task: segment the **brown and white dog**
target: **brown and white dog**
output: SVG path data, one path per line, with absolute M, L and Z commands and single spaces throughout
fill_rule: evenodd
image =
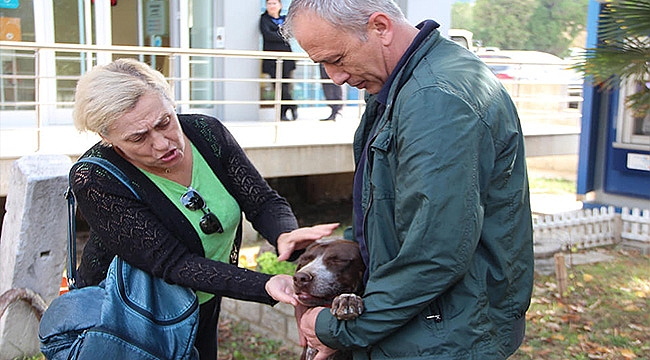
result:
M 363 292 L 363 276 L 365 268 L 357 242 L 340 239 L 324 239 L 313 242 L 299 258 L 296 271 L 293 278 L 294 290 L 302 304 L 309 307 L 323 306 L 329 307 L 332 314 L 340 320 L 349 320 L 357 318 L 365 310 L 361 296 Z M 351 359 L 351 354 L 342 351 L 338 351 L 328 359 Z M 301 359 L 312 359 L 317 351 L 307 347 L 303 352 Z

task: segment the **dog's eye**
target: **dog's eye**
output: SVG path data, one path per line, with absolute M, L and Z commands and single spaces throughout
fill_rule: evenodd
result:
M 331 256 L 333 257 L 328 257 L 325 261 L 329 263 L 339 264 L 343 264 L 347 263 L 351 261 L 351 259 L 344 258 L 336 256 Z
M 301 256 L 298 264 L 300 265 L 298 266 L 303 266 L 308 263 L 314 260 L 315 257 L 313 256 L 308 255 L 304 255 L 302 256 Z

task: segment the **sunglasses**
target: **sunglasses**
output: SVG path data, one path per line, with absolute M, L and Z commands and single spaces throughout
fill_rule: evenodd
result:
M 200 220 L 200 228 L 205 234 L 222 233 L 224 231 L 221 223 L 216 215 L 210 211 L 205 202 L 205 201 L 198 191 L 190 187 L 188 187 L 187 191 L 181 196 L 180 200 L 183 206 L 192 211 L 201 210 L 204 214 Z

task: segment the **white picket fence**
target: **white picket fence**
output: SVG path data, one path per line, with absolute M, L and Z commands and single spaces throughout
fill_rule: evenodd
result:
M 621 237 L 626 240 L 647 242 L 650 243 L 650 210 L 641 210 L 637 208 L 632 209 L 624 208 L 621 215 L 622 221 L 622 226 Z
M 556 248 L 559 252 L 573 249 L 584 249 L 619 243 L 623 240 L 638 241 L 650 243 L 650 210 L 646 210 L 623 208 L 620 214 L 616 213 L 614 207 L 600 207 L 602 208 L 586 209 L 551 215 L 540 216 L 534 219 L 533 223 L 535 247 Z

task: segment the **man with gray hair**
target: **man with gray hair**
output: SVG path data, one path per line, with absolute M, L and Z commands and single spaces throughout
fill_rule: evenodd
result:
M 506 90 L 488 68 L 475 55 L 442 36 L 435 21 L 427 20 L 416 26 L 410 25 L 397 5 L 392 0 L 293 0 L 283 30 L 284 37 L 294 37 L 314 62 L 322 64 L 333 81 L 340 85 L 345 83 L 367 91 L 366 109 L 354 138 L 356 168 L 354 186 L 354 222 L 351 237 L 359 243 L 368 269 L 365 278 L 365 312 L 356 320 L 340 321 L 321 308 L 297 310 L 302 340 L 319 350 L 317 359 L 324 359 L 336 349 L 353 349 L 355 359 L 503 359 L 515 352 L 522 342 L 533 283 L 532 226 L 523 137 L 516 108 Z

